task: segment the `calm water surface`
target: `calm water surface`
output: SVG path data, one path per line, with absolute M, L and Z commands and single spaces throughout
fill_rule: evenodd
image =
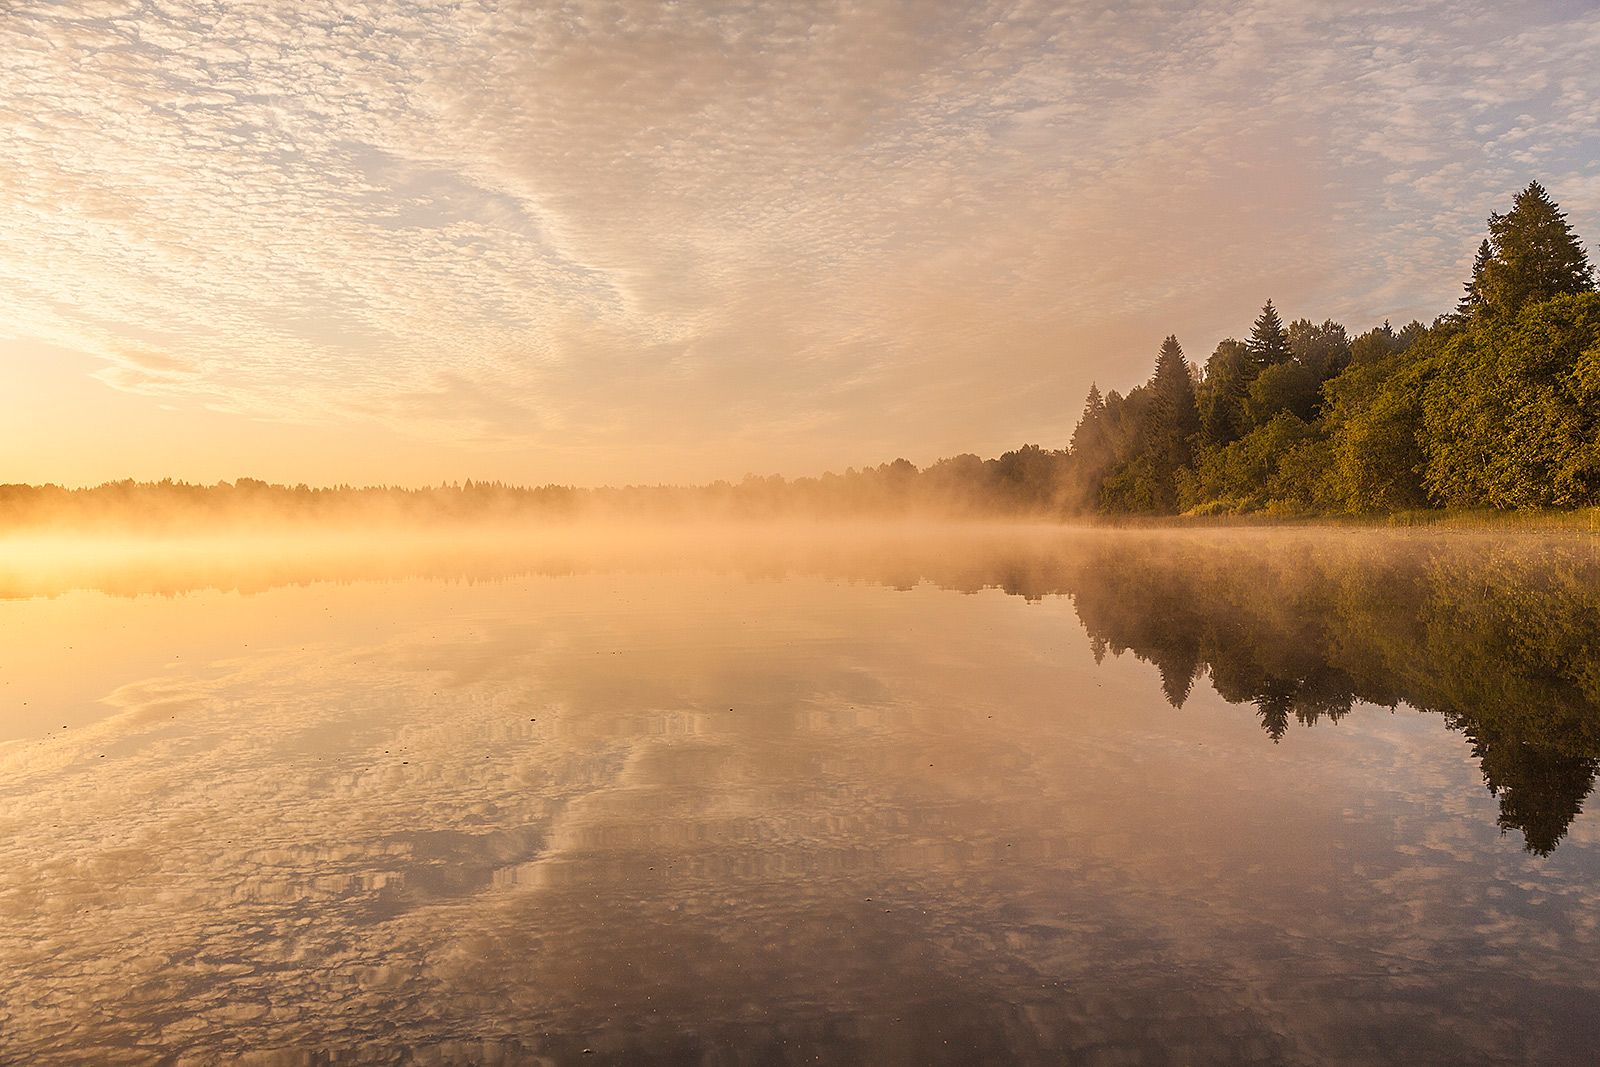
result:
M 0 583 L 0 1063 L 180 1063 L 1593 1063 L 1600 1044 L 1600 821 L 1585 809 L 1600 757 L 1600 557 L 1591 541 L 1454 534 L 1182 534 L 906 529 L 663 537 L 635 545 L 581 537 L 541 549 L 492 543 L 266 553 L 202 548 L 104 561 L 90 551 L 45 565 L 16 552 Z

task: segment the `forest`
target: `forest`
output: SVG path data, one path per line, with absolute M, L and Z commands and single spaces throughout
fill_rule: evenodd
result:
M 1116 514 L 1378 514 L 1429 508 L 1492 509 L 1578 508 L 1600 504 L 1600 299 L 1589 259 L 1561 210 L 1538 183 L 1528 185 L 1505 214 L 1493 214 L 1458 306 L 1429 325 L 1413 322 L 1397 330 L 1387 322 L 1352 337 L 1340 323 L 1299 318 L 1287 324 L 1269 299 L 1244 340 L 1224 339 L 1200 368 L 1188 361 L 1176 336 L 1164 339 L 1150 380 L 1124 394 L 1091 389 L 1061 467 L 1065 506 L 1076 510 Z
M 1577 509 L 1600 505 L 1600 292 L 1584 246 L 1542 186 L 1532 182 L 1503 214 L 1493 213 L 1459 304 L 1430 324 L 1380 325 L 1353 336 L 1337 321 L 1290 320 L 1268 300 L 1244 340 L 1223 339 L 1202 366 L 1189 362 L 1176 335 L 1161 343 L 1151 378 L 1124 394 L 1091 388 L 1067 448 L 1026 445 L 990 460 L 964 453 L 920 468 L 905 459 L 813 477 L 747 476 L 736 483 L 581 488 L 555 484 L 533 487 L 470 480 L 423 488 L 282 485 L 246 478 L 212 484 L 118 481 L 89 488 L 0 484 L 0 529 L 54 524 L 184 525 L 211 520 L 447 520 L 466 517 L 681 516 L 703 519 L 914 514 L 967 517 L 1388 515 L 1439 510 Z

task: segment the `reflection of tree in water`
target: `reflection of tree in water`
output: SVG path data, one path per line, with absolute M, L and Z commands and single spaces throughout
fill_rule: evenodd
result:
M 1167 701 L 1181 708 L 1202 673 L 1225 701 L 1254 708 L 1267 735 L 1277 743 L 1295 726 L 1338 721 L 1358 702 L 1437 713 L 1468 738 L 1500 807 L 1500 827 L 1520 831 L 1530 852 L 1551 853 L 1586 799 L 1600 765 L 1600 549 L 1592 542 L 1553 535 L 1507 536 L 1354 532 L 1302 535 L 1294 532 L 1184 533 L 1116 530 L 1065 536 L 1048 545 L 990 545 L 983 551 L 953 552 L 902 546 L 890 566 L 868 553 L 797 561 L 797 569 L 883 582 L 886 566 L 907 586 L 913 573 L 944 588 L 972 592 L 988 587 L 1033 600 L 1052 594 L 1070 595 L 1096 658 L 1129 652 L 1158 668 Z
M 1530 852 L 1553 851 L 1590 791 L 1600 764 L 1600 546 L 1559 536 L 1405 535 L 1382 533 L 1099 531 L 984 532 L 981 527 L 964 532 L 809 535 L 776 543 L 763 537 L 701 543 L 697 535 L 608 551 L 568 546 L 516 554 L 497 542 L 466 553 L 448 543 L 401 559 L 331 556 L 262 563 L 225 557 L 163 569 L 144 565 L 39 578 L 11 590 L 0 580 L 0 596 L 52 595 L 80 586 L 129 595 L 205 588 L 263 589 L 288 583 L 408 575 L 487 581 L 516 576 L 646 572 L 690 566 L 777 580 L 794 575 L 840 576 L 908 590 L 923 582 L 968 593 L 994 588 L 1030 600 L 1069 594 L 1097 657 L 1130 652 L 1159 668 L 1166 700 L 1181 708 L 1202 673 L 1224 700 L 1253 707 L 1267 735 L 1280 742 L 1294 726 L 1341 719 L 1357 701 L 1436 712 L 1467 738 L 1500 805 L 1502 829 L 1519 829 Z
M 1266 544 L 1123 542 L 1089 551 L 1069 583 L 1077 611 L 1097 648 L 1131 652 L 1159 668 L 1168 701 L 1180 708 L 1202 669 L 1224 700 L 1254 706 L 1266 733 L 1276 742 L 1297 722 L 1338 721 L 1358 701 L 1437 712 L 1468 738 L 1500 807 L 1499 825 L 1522 832 L 1528 850 L 1544 856 L 1555 848 L 1590 791 L 1600 762 L 1600 563 L 1592 546 L 1574 543 L 1392 542 L 1364 551 L 1354 539 L 1311 548 L 1309 543 L 1266 550 Z
M 1523 833 L 1528 850 L 1544 855 L 1551 853 L 1564 835 L 1571 821 L 1582 811 L 1582 803 L 1591 790 L 1600 760 L 1594 755 L 1574 755 L 1560 750 L 1536 747 L 1513 735 L 1486 741 L 1487 729 L 1463 726 L 1481 763 L 1488 787 L 1500 800 L 1499 824 L 1502 830 L 1517 829 Z

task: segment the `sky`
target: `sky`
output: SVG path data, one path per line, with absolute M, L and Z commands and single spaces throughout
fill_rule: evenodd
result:
M 583 484 L 698 481 L 1000 451 L 1028 442 L 1064 447 L 1091 381 L 1123 391 L 1147 377 L 1162 337 L 1174 332 L 1197 363 L 1225 336 L 1241 336 L 1269 296 L 1289 318 L 1338 319 L 1354 330 L 1437 315 L 1453 305 L 1489 215 L 1532 179 L 1544 182 L 1591 248 L 1600 235 L 1600 10 L 1592 3 L 1205 1 L 1196 3 L 676 2 L 414 0 L 4 0 L 0 23 L 0 480 L 90 484 L 119 477 L 423 484 L 470 478 Z

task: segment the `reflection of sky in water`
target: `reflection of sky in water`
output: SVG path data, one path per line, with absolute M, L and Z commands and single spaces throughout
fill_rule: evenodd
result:
M 1269 743 L 1255 717 L 1200 684 L 1181 711 L 1166 704 L 1156 670 L 1126 655 L 1097 665 L 1071 602 L 793 578 L 780 581 L 681 571 L 518 578 L 475 584 L 422 580 L 116 600 L 90 593 L 0 604 L 7 656 L 0 754 L 0 1061 L 141 1062 L 163 1056 L 300 1064 L 318 1050 L 408 1051 L 422 1062 L 525 1062 L 539 1055 L 761 1062 L 821 1056 L 824 1061 L 1343 1062 L 1581 1061 L 1600 1036 L 1600 831 L 1581 815 L 1554 856 L 1532 857 L 1495 828 L 1496 805 L 1465 742 L 1435 715 L 1362 707 L 1341 723 Z M 38 711 L 54 700 L 69 711 L 57 724 Z

